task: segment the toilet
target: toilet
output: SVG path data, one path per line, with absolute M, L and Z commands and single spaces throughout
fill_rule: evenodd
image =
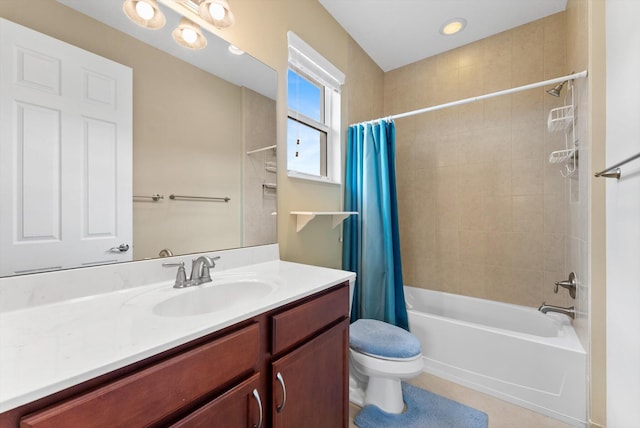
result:
M 401 381 L 416 377 L 422 372 L 423 362 L 419 340 L 407 331 L 401 328 L 381 321 L 370 319 L 360 319 L 351 324 L 350 329 L 349 349 L 350 359 L 349 394 L 350 401 L 359 406 L 374 405 L 386 412 L 398 414 L 403 412 L 404 404 L 401 387 Z

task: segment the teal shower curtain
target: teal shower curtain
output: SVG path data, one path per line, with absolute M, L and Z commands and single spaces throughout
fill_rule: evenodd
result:
M 381 120 L 374 123 L 365 123 L 349 126 L 345 178 L 345 210 L 360 213 L 345 220 L 343 232 L 343 269 L 357 273 L 351 312 L 351 322 L 361 318 L 381 320 L 408 330 L 408 320 L 404 298 L 399 234 L 395 169 L 395 123 Z

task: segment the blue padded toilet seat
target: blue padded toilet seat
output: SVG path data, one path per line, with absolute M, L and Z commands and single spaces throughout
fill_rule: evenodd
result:
M 349 343 L 351 348 L 358 352 L 385 359 L 405 359 L 417 357 L 421 353 L 420 344 L 417 338 L 407 331 L 401 328 L 381 321 L 370 319 L 360 319 L 350 325 L 350 334 Z

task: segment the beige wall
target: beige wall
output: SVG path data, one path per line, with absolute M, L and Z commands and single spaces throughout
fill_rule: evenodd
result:
M 232 248 L 240 246 L 241 144 L 242 96 L 239 88 L 68 8 L 52 0 L 30 0 L 28 9 L 21 0 L 0 1 L 0 16 L 133 68 L 134 129 L 133 134 L 133 195 L 163 194 L 165 199 L 157 203 L 134 200 L 134 258 L 155 257 L 162 248 L 169 248 L 176 254 L 220 248 Z M 170 193 L 193 195 L 230 196 L 231 203 L 173 202 L 168 199 Z
M 340 228 L 332 229 L 330 217 L 318 217 L 310 223 L 298 234 L 295 229 L 295 219 L 289 211 L 304 210 L 334 211 L 342 208 L 342 193 L 341 186 L 291 179 L 286 176 L 286 108 L 287 30 L 293 31 L 338 68 L 348 74 L 350 66 L 349 56 L 351 41 L 347 34 L 316 0 L 245 0 L 230 2 L 236 18 L 236 23 L 233 27 L 217 32 L 224 38 L 278 71 L 277 127 L 278 137 L 278 237 L 282 259 L 331 267 L 341 267 Z M 344 86 L 342 99 L 344 130 L 348 121 L 347 108 L 350 88 L 348 83 Z
M 550 109 L 562 105 L 564 99 L 548 96 L 541 88 L 397 120 L 399 208 L 405 284 L 536 307 L 543 302 L 564 305 L 569 304 L 567 293 L 553 294 L 553 281 L 567 277 L 564 254 L 566 238 L 566 180 L 560 174 L 561 166 L 548 164 L 549 153 L 565 148 L 564 133 L 547 132 L 546 119 Z M 385 114 L 393 114 L 510 88 L 568 74 L 565 60 L 566 14 L 560 13 L 390 72 L 385 75 Z

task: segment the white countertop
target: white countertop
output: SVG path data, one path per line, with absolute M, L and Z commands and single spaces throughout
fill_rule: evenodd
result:
M 179 317 L 166 317 L 152 314 L 153 305 L 175 295 L 193 292 L 196 287 L 173 289 L 173 281 L 168 281 L 64 300 L 0 313 L 0 412 L 6 411 L 146 358 L 327 288 L 355 278 L 354 273 L 275 260 L 221 271 L 212 270 L 212 282 L 199 287 L 215 287 L 216 283 L 236 278 L 264 278 L 277 285 L 269 294 L 259 299 L 249 299 L 208 314 Z

